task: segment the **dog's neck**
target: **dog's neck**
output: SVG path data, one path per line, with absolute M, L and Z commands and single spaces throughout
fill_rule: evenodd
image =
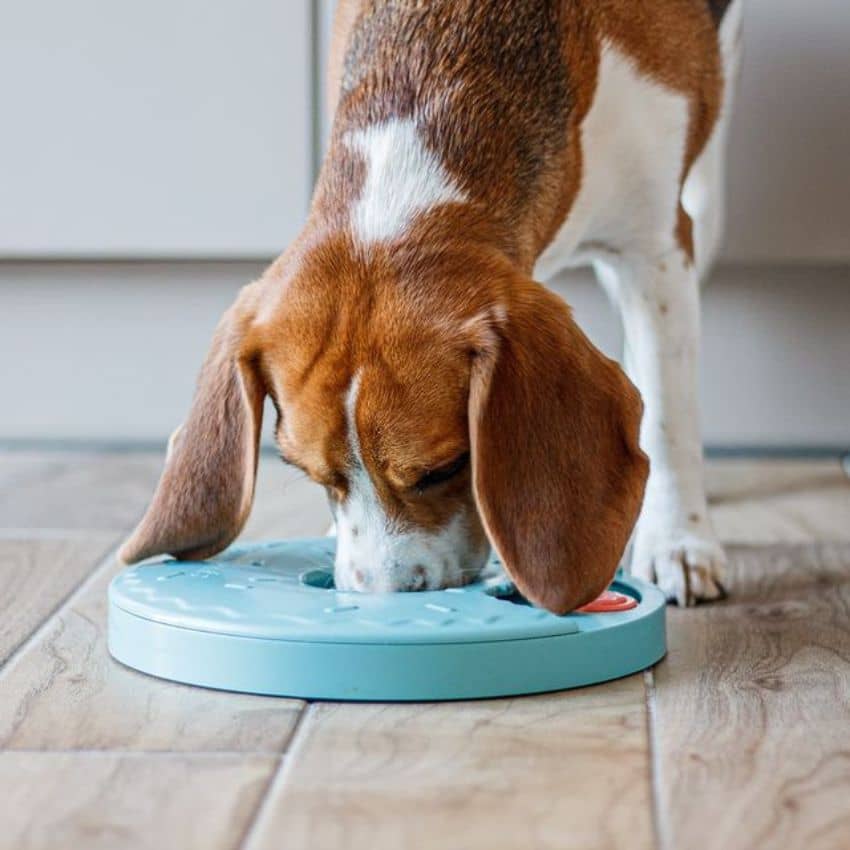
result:
M 311 221 L 323 229 L 348 229 L 354 240 L 363 245 L 399 240 L 424 223 L 462 233 L 473 228 L 527 272 L 560 221 L 569 202 L 570 158 L 567 127 L 571 109 L 557 4 L 533 4 L 534 15 L 504 3 L 498 15 L 473 3 L 398 4 L 362 18 L 352 32 L 330 146 L 315 194 Z

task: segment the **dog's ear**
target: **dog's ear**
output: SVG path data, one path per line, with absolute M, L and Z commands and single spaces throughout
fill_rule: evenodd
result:
M 507 304 L 481 320 L 475 336 L 470 395 L 470 421 L 474 495 L 487 534 L 520 592 L 531 601 L 561 615 L 594 599 L 611 582 L 637 518 L 648 472 L 648 462 L 638 445 L 642 403 L 638 393 L 617 364 L 601 354 L 579 329 L 563 301 L 532 280 L 514 284 Z
M 265 390 L 249 339 L 251 287 L 246 287 L 239 299 L 224 316 L 216 330 L 210 351 L 202 368 L 193 402 L 186 421 L 172 436 L 164 469 L 151 503 L 144 517 L 120 551 L 118 556 L 127 564 L 158 554 L 169 553 L 180 559 L 201 559 L 221 551 L 238 535 L 246 520 L 252 505 Z

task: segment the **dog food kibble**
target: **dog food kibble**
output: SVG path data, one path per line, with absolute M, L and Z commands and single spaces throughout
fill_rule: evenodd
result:
M 577 609 L 578 612 L 589 613 L 601 613 L 625 611 L 636 607 L 638 603 L 634 598 L 614 591 L 606 590 L 593 601 Z

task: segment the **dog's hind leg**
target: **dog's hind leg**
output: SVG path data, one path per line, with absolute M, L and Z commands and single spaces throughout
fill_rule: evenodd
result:
M 704 489 L 702 449 L 698 408 L 699 288 L 697 268 L 676 244 L 663 251 L 613 255 L 596 263 L 598 277 L 621 311 L 626 339 L 626 369 L 642 394 L 645 407 L 640 443 L 650 458 L 650 473 L 645 499 L 633 541 L 631 572 L 642 578 L 656 581 L 668 597 L 686 605 L 723 596 L 725 557 L 711 526 Z
M 710 136 L 703 150 L 693 164 L 684 183 L 682 194 L 682 205 L 692 219 L 696 265 L 700 282 L 705 283 L 721 248 L 725 221 L 725 170 L 727 143 L 735 93 L 740 69 L 742 17 L 741 0 L 736 0 L 727 9 L 722 22 L 719 37 L 724 80 L 722 106 Z

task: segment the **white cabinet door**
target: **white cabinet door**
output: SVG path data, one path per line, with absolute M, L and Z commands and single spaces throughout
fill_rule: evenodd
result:
M 269 256 L 280 250 L 302 224 L 312 180 L 311 30 L 309 0 L 145 0 L 27 0 L 4 4 L 0 40 L 0 257 L 224 257 Z
M 808 261 L 847 262 L 850 258 L 850 168 L 847 161 L 850 142 L 850 3 L 846 0 L 744 0 L 744 43 L 743 68 L 731 131 L 728 174 L 728 199 L 727 258 L 734 261 L 779 263 Z

